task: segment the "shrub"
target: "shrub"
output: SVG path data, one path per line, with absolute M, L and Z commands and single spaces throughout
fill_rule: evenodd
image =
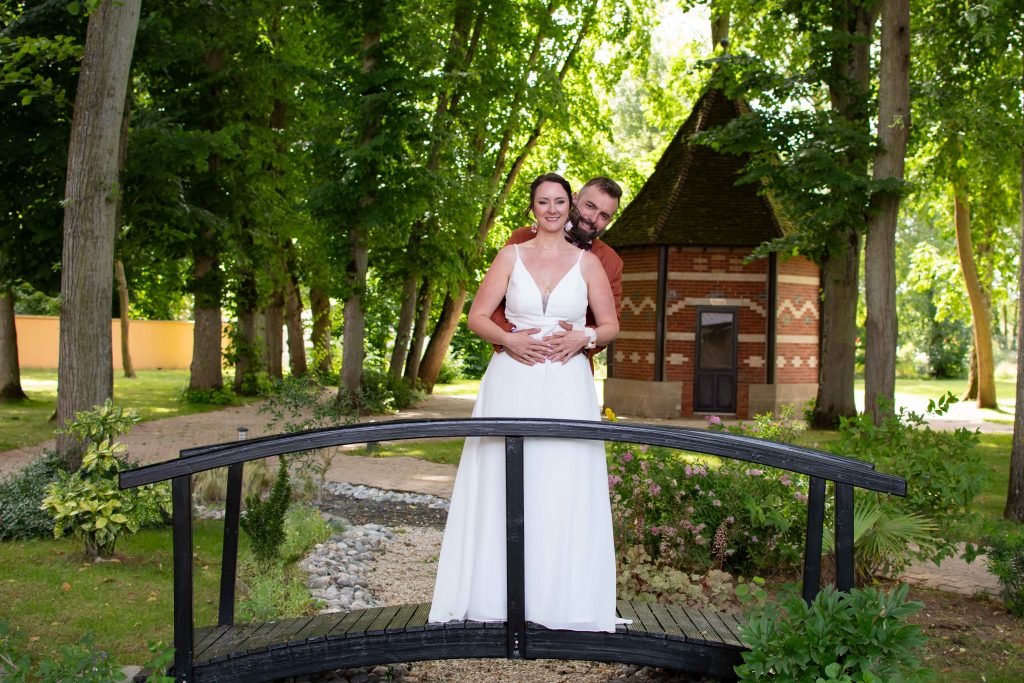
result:
M 229 405 L 235 405 L 239 403 L 238 398 L 229 388 L 223 386 L 218 388 L 204 389 L 195 389 L 186 387 L 179 395 L 179 401 L 189 405 L 216 405 L 220 406 Z
M 739 435 L 750 436 L 783 443 L 793 443 L 805 426 L 804 422 L 793 419 L 794 410 L 792 406 L 788 404 L 782 407 L 778 419 L 771 412 L 755 415 L 753 424 L 739 422 L 727 425 L 718 417 L 713 415 L 706 418 L 709 429 Z
M 749 575 L 763 569 L 794 566 L 802 557 L 804 528 L 806 517 L 806 481 L 777 470 L 750 467 L 744 463 L 728 461 L 716 466 L 705 460 L 663 448 L 613 444 L 609 462 L 609 478 L 618 548 L 641 544 L 651 557 L 668 566 L 701 573 L 713 568 Z
M 987 533 L 984 542 L 988 549 L 988 561 L 989 571 L 997 577 L 1003 590 L 1003 598 L 1008 610 L 1018 616 L 1024 616 L 1024 530 L 1018 525 L 1007 526 Z
M 931 674 L 922 662 L 921 656 L 925 640 L 920 628 L 907 622 L 907 618 L 921 608 L 921 604 L 907 601 L 908 586 L 902 585 L 888 594 L 869 589 L 854 589 L 847 593 L 841 593 L 830 587 L 820 592 L 810 606 L 793 590 L 789 590 L 778 603 L 768 603 L 752 611 L 748 622 L 740 627 L 742 639 L 752 650 L 743 652 L 744 663 L 735 669 L 741 681 L 779 680 L 816 682 L 821 681 L 926 681 Z
M 35 460 L 8 479 L 0 483 L 0 541 L 40 538 L 52 534 L 53 520 L 41 506 L 48 485 L 55 481 L 60 473 L 66 473 L 66 466 L 64 460 L 51 451 Z
M 317 544 L 328 540 L 333 532 L 331 525 L 324 519 L 316 508 L 304 506 L 296 506 L 289 509 L 285 517 L 285 540 L 281 549 L 282 560 L 285 564 L 296 562 L 304 557 L 307 552 Z
M 246 497 L 246 510 L 240 518 L 240 526 L 250 537 L 252 550 L 258 565 L 262 567 L 269 567 L 279 558 L 281 546 L 284 542 L 286 533 L 284 525 L 285 516 L 291 500 L 291 495 L 287 461 L 282 456 L 279 460 L 278 475 L 267 498 L 263 499 L 255 492 Z
M 904 409 L 885 418 L 881 426 L 876 427 L 868 415 L 840 419 L 839 440 L 829 446 L 837 454 L 850 455 L 875 463 L 879 471 L 897 475 L 907 479 L 907 494 L 906 498 L 876 497 L 882 509 L 919 515 L 928 519 L 936 526 L 935 543 L 923 546 L 914 556 L 935 561 L 954 554 L 957 542 L 975 526 L 977 515 L 970 507 L 975 496 L 980 492 L 983 469 L 981 463 L 970 456 L 971 451 L 979 442 L 978 432 L 960 428 L 954 431 L 933 431 L 925 420 L 928 414 L 943 415 L 957 399 L 950 393 L 936 401 L 930 401 L 925 416 Z
M 53 520 L 53 535 L 58 538 L 69 531 L 84 541 L 86 555 L 93 558 L 112 556 L 118 537 L 133 533 L 142 526 L 166 521 L 170 508 L 170 491 L 166 483 L 123 490 L 118 487 L 118 473 L 131 465 L 118 455 L 125 447 L 112 441 L 115 437 L 128 431 L 139 419 L 135 412 L 114 408 L 109 398 L 103 406 L 98 406 L 91 411 L 78 412 L 65 431 L 87 444 L 80 469 L 73 473 L 60 472 L 56 480 L 47 486 L 41 508 L 48 511 Z
M 643 546 L 634 546 L 620 553 L 617 575 L 617 591 L 619 599 L 658 603 L 683 604 L 700 607 L 709 606 L 720 607 L 737 598 L 732 576 L 726 572 L 713 568 L 704 574 L 691 574 L 653 561 Z

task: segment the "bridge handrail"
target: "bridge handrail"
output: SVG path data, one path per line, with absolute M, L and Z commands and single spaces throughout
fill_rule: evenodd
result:
M 219 625 L 231 625 L 234 619 L 234 598 L 243 466 L 248 461 L 295 452 L 360 443 L 443 437 L 505 437 L 507 602 L 507 655 L 512 658 L 527 656 L 524 571 L 523 450 L 525 437 L 582 439 L 647 444 L 734 459 L 809 475 L 802 595 L 810 603 L 820 588 L 826 489 L 826 481 L 834 482 L 836 582 L 840 590 L 850 590 L 854 581 L 854 487 L 902 496 L 906 494 L 906 480 L 876 471 L 870 463 L 813 449 L 727 433 L 669 426 L 607 422 L 521 418 L 475 418 L 438 420 L 402 420 L 334 427 L 284 434 L 181 450 L 180 458 L 119 472 L 120 487 L 125 488 L 172 480 L 174 567 L 174 614 L 175 678 L 182 683 L 191 681 L 194 651 L 191 478 L 196 473 L 227 466 L 228 470 L 220 591 Z
M 870 490 L 902 496 L 906 495 L 906 482 L 901 478 L 875 471 L 870 463 L 809 448 L 709 430 L 656 425 L 533 418 L 471 418 L 434 420 L 402 420 L 332 427 L 270 436 L 182 450 L 180 458 L 120 472 L 121 488 L 129 488 L 253 460 L 300 451 L 370 442 L 446 437 L 507 437 L 582 438 L 660 446 L 740 460 L 821 478 Z

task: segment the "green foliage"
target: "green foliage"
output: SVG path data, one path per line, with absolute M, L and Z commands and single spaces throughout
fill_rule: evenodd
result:
M 222 387 L 207 389 L 195 389 L 187 387 L 182 390 L 179 396 L 179 400 L 183 403 L 190 405 L 213 405 L 218 406 L 237 405 L 239 402 L 238 398 L 228 387 Z
M 820 592 L 809 607 L 794 589 L 777 603 L 768 603 L 754 610 L 747 623 L 741 626 L 741 637 L 751 650 L 743 652 L 744 663 L 735 669 L 741 681 L 795 681 L 811 683 L 822 681 L 852 682 L 929 680 L 931 674 L 921 660 L 925 639 L 920 628 L 907 622 L 908 617 L 920 609 L 921 604 L 907 601 L 908 586 L 902 585 L 888 594 L 869 589 L 854 589 L 848 593 L 841 593 L 830 587 Z
M 619 565 L 616 578 L 618 599 L 658 603 L 683 604 L 701 607 L 706 606 L 721 607 L 737 599 L 732 575 L 718 569 L 710 569 L 704 574 L 690 573 L 653 561 L 643 546 L 637 545 L 619 552 Z
M 317 508 L 299 505 L 289 509 L 285 518 L 285 541 L 281 549 L 281 559 L 285 565 L 301 560 L 316 544 L 326 541 L 332 535 L 333 529 L 329 523 L 325 521 Z
M 24 652 L 24 637 L 17 633 L 12 633 L 7 623 L 0 620 L 0 679 L 8 683 L 47 683 L 57 681 L 81 681 L 87 683 L 113 683 L 123 680 L 124 676 L 119 663 L 107 653 L 97 648 L 91 633 L 84 634 L 77 643 L 59 645 L 56 656 L 41 658 L 37 661 Z M 153 657 L 144 667 L 154 671 L 164 671 L 173 661 L 173 649 L 151 641 L 148 645 Z M 172 683 L 174 678 L 155 673 L 146 678 L 147 683 Z
M 135 533 L 141 526 L 162 522 L 170 512 L 170 490 L 166 483 L 121 490 L 118 484 L 118 472 L 128 468 L 130 463 L 117 455 L 125 450 L 123 445 L 113 442 L 115 437 L 128 431 L 140 419 L 133 410 L 114 409 L 109 399 L 101 406 L 76 413 L 75 419 L 67 425 L 66 432 L 87 443 L 80 469 L 72 473 L 62 472 L 48 486 L 40 507 L 49 513 L 53 521 L 53 535 L 58 538 L 69 532 L 84 541 L 87 557 L 110 557 L 120 536 Z
M 910 562 L 913 555 L 922 554 L 922 549 L 912 554 L 911 544 L 934 553 L 936 527 L 932 521 L 918 514 L 883 508 L 874 500 L 864 500 L 855 505 L 854 525 L 855 574 L 859 582 L 864 582 L 875 576 L 896 577 Z M 828 530 L 823 538 L 822 555 L 831 555 L 835 547 L 833 530 Z
M 470 331 L 461 321 L 452 340 L 449 356 L 445 358 L 446 364 L 450 361 L 457 367 L 458 373 L 443 382 L 447 383 L 461 378 L 474 379 L 480 379 L 486 370 L 493 352 L 492 345 Z M 440 374 L 437 381 L 442 382 Z
M 285 523 L 285 516 L 291 501 L 291 491 L 287 460 L 283 456 L 279 460 L 278 474 L 267 498 L 263 499 L 255 492 L 246 497 L 245 510 L 240 519 L 241 528 L 250 536 L 252 550 L 258 565 L 262 567 L 269 567 L 279 558 L 281 548 L 286 538 Z
M 269 621 L 283 618 L 315 613 L 315 601 L 311 600 L 306 584 L 306 575 L 293 564 L 306 555 L 315 545 L 329 539 L 333 530 L 323 519 L 317 509 L 304 506 L 297 506 L 288 510 L 285 519 L 285 541 L 281 549 L 279 561 L 263 564 L 243 557 L 239 570 L 239 579 L 243 589 L 238 606 L 240 618 L 247 621 Z
M 710 430 L 745 436 L 750 436 L 783 443 L 793 443 L 805 427 L 805 422 L 793 419 L 794 410 L 792 405 L 786 404 L 781 410 L 777 419 L 771 411 L 754 416 L 754 424 L 739 422 L 726 425 L 718 416 L 709 416 L 705 418 Z
M 999 528 L 989 531 L 984 540 L 987 550 L 989 571 L 997 577 L 1003 590 L 1003 598 L 1007 608 L 1015 615 L 1024 617 L 1024 531 L 1019 524 L 1005 524 Z
M 102 406 L 95 406 L 92 410 L 76 412 L 73 420 L 66 425 L 62 432 L 70 435 L 83 442 L 99 445 L 105 442 L 111 442 L 118 436 L 128 433 L 140 420 L 138 414 L 133 410 L 120 407 L 115 408 L 109 397 Z
M 46 488 L 55 481 L 60 473 L 66 473 L 66 463 L 52 451 L 47 451 L 44 455 L 34 460 L 28 465 L 0 484 L 0 541 L 39 538 L 52 534 L 53 520 L 41 507 L 42 501 L 46 494 Z
M 899 512 L 915 514 L 927 519 L 936 526 L 935 544 L 924 545 L 916 555 L 924 559 L 938 560 L 953 553 L 957 542 L 975 524 L 971 504 L 981 488 L 983 471 L 981 464 L 970 453 L 979 443 L 978 432 L 960 428 L 953 431 L 933 431 L 924 417 L 928 414 L 943 415 L 957 399 L 950 392 L 936 401 L 930 401 L 925 415 L 920 415 L 905 408 L 885 418 L 881 426 L 876 427 L 868 416 L 862 415 L 841 419 L 838 440 L 828 445 L 837 454 L 855 456 L 873 463 L 879 471 L 904 477 L 907 481 L 907 497 L 878 498 L 878 505 L 892 516 Z
M 801 558 L 806 510 L 806 481 L 777 470 L 752 467 L 740 462 L 726 461 L 716 466 L 694 456 L 655 447 L 613 444 L 610 449 L 608 469 L 617 547 L 643 546 L 647 553 L 661 564 L 698 573 L 715 568 L 746 574 L 795 566 Z

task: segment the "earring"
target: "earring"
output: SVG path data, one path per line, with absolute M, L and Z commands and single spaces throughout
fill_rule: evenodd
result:
M 530 227 L 531 234 L 532 233 L 537 233 L 539 227 L 537 222 L 535 221 Z
M 564 227 L 564 231 L 567 232 L 567 233 L 571 231 L 574 226 L 572 222 L 571 221 L 567 221 Z

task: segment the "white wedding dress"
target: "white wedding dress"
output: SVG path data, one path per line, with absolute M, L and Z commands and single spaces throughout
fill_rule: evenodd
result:
M 599 441 L 528 438 L 524 444 L 525 619 L 549 628 L 614 632 L 616 623 L 615 583 L 615 560 L 604 445 Z M 506 621 L 506 531 L 504 438 L 467 438 L 459 465 L 439 560 L 430 618 L 434 623 L 455 620 Z M 579 354 L 566 363 L 548 362 L 527 367 L 503 353 L 494 353 L 481 383 L 472 417 L 522 417 L 600 420 L 600 414 L 593 378 L 586 355 Z M 518 254 L 506 292 L 506 317 L 519 329 L 540 328 L 537 338 L 550 334 L 561 320 L 583 324 L 588 301 L 586 284 L 577 261 L 550 293 L 547 302 Z

